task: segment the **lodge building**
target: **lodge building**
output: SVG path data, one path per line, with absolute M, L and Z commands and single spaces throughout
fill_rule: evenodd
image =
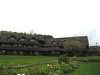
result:
M 49 35 L 36 35 L 38 34 L 33 35 L 23 34 L 19 35 L 19 33 L 10 32 L 10 34 L 6 34 L 9 32 L 4 32 L 0 33 L 0 54 L 3 55 L 60 55 L 65 53 L 72 54 L 74 51 L 74 53 L 78 53 L 82 55 L 87 54 L 91 53 L 89 52 L 94 52 L 89 49 L 88 37 L 86 36 L 71 37 L 59 38 L 55 38 Z

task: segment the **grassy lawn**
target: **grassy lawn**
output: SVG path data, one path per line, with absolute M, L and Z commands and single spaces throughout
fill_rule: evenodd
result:
M 21 56 L 17 55 L 19 56 L 15 55 L 0 55 L 0 75 L 4 74 L 5 75 L 5 71 L 6 69 L 6 71 L 8 74 L 9 75 L 14 75 L 12 74 L 17 75 L 19 73 L 25 73 L 25 75 L 32 75 L 29 73 L 32 73 L 34 75 L 41 75 L 39 74 L 35 74 L 35 72 L 40 72 L 42 69 L 44 73 L 45 72 L 46 72 L 51 70 L 52 69 L 48 67 L 47 64 L 50 63 L 56 64 L 58 61 L 57 59 L 59 58 L 55 56 Z M 24 67 L 18 66 L 22 68 L 13 68 L 13 66 L 17 66 L 18 64 L 22 65 L 26 65 L 26 67 Z M 3 69 L 2 68 L 4 65 L 5 67 L 5 69 Z M 17 74 L 14 74 L 15 73 Z
M 91 56 L 87 57 L 79 57 L 80 60 L 87 59 L 89 60 L 86 62 L 81 63 L 78 69 L 77 69 L 70 75 L 100 75 L 100 56 Z
M 25 68 L 12 69 L 8 69 L 8 73 L 9 71 L 13 72 L 13 70 L 17 72 L 15 73 L 27 73 L 25 74 L 29 73 L 33 73 L 37 71 L 41 71 L 45 72 L 50 71 L 57 69 L 60 71 L 60 65 L 56 63 L 58 61 L 58 57 L 54 56 L 21 56 L 17 55 L 19 56 L 15 55 L 0 55 L 0 65 L 5 64 L 5 65 L 16 64 L 27 64 L 25 65 L 33 64 L 32 66 L 24 67 Z M 69 75 L 100 75 L 100 56 L 92 56 L 94 57 L 90 56 L 92 57 L 79 57 L 79 59 L 80 61 L 84 59 L 88 59 L 88 61 L 82 62 L 80 64 L 79 68 L 75 69 L 75 71 L 71 71 L 73 72 L 68 74 Z M 51 68 L 47 66 L 48 64 L 46 63 L 52 63 L 52 65 L 55 65 L 54 68 Z M 69 68 L 67 67 L 63 68 L 65 69 Z M 33 75 L 37 75 L 36 74 L 33 74 Z M 3 71 L 2 69 L 1 72 Z M 31 75 L 31 74 L 27 74 L 30 75 Z M 37 74 L 38 75 L 39 75 L 41 74 Z M 64 75 L 66 75 L 65 73 Z
M 0 55 L 0 64 L 33 64 L 44 63 L 53 62 L 57 62 L 57 58 L 59 57 L 49 56 L 22 56 L 8 55 Z
M 87 63 L 89 62 L 85 63 L 82 63 L 79 68 L 80 69 L 78 69 L 71 75 L 100 75 L 100 63 L 98 62 L 92 62 L 94 63 L 91 62 Z

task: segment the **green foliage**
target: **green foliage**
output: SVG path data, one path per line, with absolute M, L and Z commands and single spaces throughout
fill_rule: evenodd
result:
M 65 74 L 68 73 L 70 73 L 73 69 L 70 65 L 66 64 L 62 65 L 61 66 L 61 72 Z
M 60 69 L 61 73 L 63 74 L 61 75 L 66 75 L 71 73 L 77 69 L 79 68 L 79 67 L 78 63 L 73 63 L 69 64 L 61 64 Z
M 3 74 L 7 73 L 6 74 L 14 75 L 19 74 L 23 74 L 24 73 L 26 75 L 50 75 L 52 73 L 58 72 L 56 71 L 59 70 L 59 66 L 56 64 L 37 64 L 39 65 L 28 66 L 30 67 L 27 66 L 23 68 L 7 68 L 6 64 L 5 67 L 5 68 L 0 69 L 1 72 L 0 71 L 0 75 L 2 73 Z M 3 67 L 3 66 L 2 65 L 2 67 Z
M 33 62 L 36 62 L 38 59 L 38 62 L 42 62 L 43 63 L 38 64 L 40 63 L 32 65 L 28 64 L 27 63 L 25 67 L 20 67 L 21 65 L 20 64 L 16 65 L 2 64 L 0 67 L 2 68 L 0 70 L 4 73 L 3 71 L 6 71 L 7 74 L 14 75 L 19 74 L 23 74 L 23 73 L 27 75 L 66 75 L 66 74 L 71 72 L 75 70 L 77 66 L 77 63 L 71 61 L 74 61 L 70 59 L 72 58 L 65 55 L 61 56 L 62 59 L 60 59 L 64 62 L 61 64 L 56 63 L 58 62 L 53 62 L 49 62 L 49 59 L 51 61 L 51 59 L 54 61 L 54 59 L 58 59 L 56 58 L 52 59 L 53 58 L 51 57 L 37 56 L 34 57 L 35 58 Z M 22 58 L 19 58 L 19 59 L 23 58 L 24 59 L 24 57 L 22 56 L 23 57 L 19 56 L 17 56 Z M 12 66 L 20 66 L 16 68 Z M 28 57 L 25 57 L 26 58 L 30 59 L 28 58 Z M 42 60 L 40 60 L 41 58 L 42 57 Z M 12 61 L 14 60 L 11 58 L 9 58 L 13 60 Z M 29 56 L 31 58 L 33 57 L 31 56 L 31 57 Z M 34 59 L 31 59 L 31 61 L 32 60 Z M 5 66 L 4 68 L 2 67 Z M 22 61 L 24 62 L 26 61 Z M 65 59 L 67 60 L 64 60 Z M 43 59 L 43 62 L 42 61 Z M 73 63 L 70 63 L 71 62 Z
M 65 40 L 64 44 L 64 48 L 75 49 L 84 48 L 84 44 L 79 41 L 73 40 L 69 42 L 68 41 L 66 42 Z
M 88 57 L 79 57 L 78 56 L 77 61 L 84 62 L 100 62 L 100 56 L 90 56 Z
M 68 64 L 70 62 L 70 58 L 69 57 L 65 55 L 62 55 L 58 57 L 58 63 L 60 64 L 64 63 Z
M 79 62 L 77 61 L 77 57 L 69 57 L 65 54 L 66 55 L 62 55 L 58 58 L 58 62 L 60 65 L 60 70 L 62 74 L 60 75 L 67 75 L 67 74 L 72 72 L 79 67 Z
M 79 57 L 73 56 L 75 57 L 68 57 L 67 55 L 64 55 L 60 56 L 60 60 L 58 57 L 58 60 L 63 61 L 59 64 L 58 65 L 56 61 L 56 63 L 46 62 L 47 61 L 49 61 L 50 60 L 51 62 L 51 58 L 54 62 L 54 59 L 57 59 L 57 57 L 53 58 L 52 57 L 36 56 L 33 58 L 35 58 L 34 60 L 36 60 L 31 62 L 39 61 L 37 62 L 42 62 L 43 59 L 43 63 L 37 64 L 36 64 L 29 66 L 19 68 L 15 68 L 11 67 L 13 65 L 9 65 L 9 62 L 7 65 L 7 62 L 5 66 L 5 64 L 1 64 L 0 67 L 0 73 L 2 73 L 2 75 L 4 75 L 4 73 L 7 73 L 9 75 L 15 75 L 19 73 L 22 73 L 20 74 L 25 73 L 27 75 L 100 75 L 100 70 L 99 72 L 100 64 L 100 63 L 96 61 L 99 60 L 100 60 L 100 57 L 99 56 L 85 57 Z M 83 61 L 86 60 L 86 62 L 79 64 L 82 59 Z M 25 58 L 29 58 L 27 59 L 31 58 L 33 61 L 32 57 L 33 59 L 32 55 L 31 57 L 29 56 L 30 57 L 25 57 Z M 21 58 L 22 61 L 22 58 L 24 59 L 24 57 L 19 56 L 17 57 L 21 57 L 19 59 Z M 10 62 L 12 58 L 12 62 L 13 61 L 12 57 L 11 59 L 10 57 Z M 8 56 L 5 58 L 9 58 Z M 2 58 L 6 60 L 8 59 Z M 0 58 L 1 60 L 2 55 Z M 42 60 L 39 59 L 43 58 L 42 59 Z M 24 63 L 25 61 L 25 60 L 23 61 Z M 44 63 L 45 61 L 46 63 Z M 8 70 L 7 68 L 8 66 Z M 50 64 L 47 64 L 48 63 Z

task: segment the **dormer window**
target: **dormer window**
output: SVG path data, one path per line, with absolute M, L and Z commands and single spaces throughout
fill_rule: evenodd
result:
M 26 39 L 27 38 L 23 37 L 18 40 L 20 41 L 25 41 Z
M 36 40 L 35 41 L 33 37 L 30 41 L 33 42 L 37 41 Z
M 16 40 L 15 36 L 10 36 L 8 39 L 8 41 L 16 41 Z
M 31 41 L 29 42 L 38 43 L 34 38 L 33 38 L 29 40 Z
M 18 41 L 26 41 L 24 40 L 26 39 L 22 38 Z

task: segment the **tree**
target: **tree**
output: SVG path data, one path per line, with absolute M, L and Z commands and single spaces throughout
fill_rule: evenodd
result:
M 84 48 L 84 43 L 83 45 L 80 41 L 76 41 L 72 40 L 73 41 L 67 42 L 65 41 L 63 45 L 64 45 L 64 48 L 75 49 L 79 49 Z

